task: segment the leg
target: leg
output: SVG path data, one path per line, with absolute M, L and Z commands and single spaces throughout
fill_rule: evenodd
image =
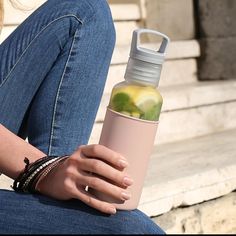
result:
M 146 216 L 138 210 L 130 211 L 118 211 L 116 215 L 112 216 L 102 214 L 79 201 L 73 200 L 74 201 L 64 202 L 58 201 L 41 196 L 33 195 L 24 195 L 6 191 L 0 191 L 0 199 L 1 203 L 0 208 L 0 233 L 27 234 L 107 234 L 163 234 L 165 233 Z
M 66 0 L 49 0 L 17 29 L 1 46 L 0 55 L 5 61 L 1 61 L 0 96 L 0 122 L 13 132 L 22 135 L 22 131 L 28 131 L 29 142 L 44 152 L 51 155 L 60 155 L 72 153 L 78 145 L 87 143 L 94 121 L 103 90 L 114 45 L 114 26 L 105 0 L 84 0 Z

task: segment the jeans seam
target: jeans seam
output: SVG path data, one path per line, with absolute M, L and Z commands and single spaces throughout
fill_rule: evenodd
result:
M 71 55 L 75 41 L 77 35 L 77 31 L 78 31 L 77 29 L 74 35 L 70 50 L 62 75 L 60 81 L 57 91 L 55 102 L 54 104 L 53 115 L 51 127 L 50 139 L 49 142 L 48 155 L 51 155 L 52 147 L 52 141 L 54 137 L 54 131 L 56 115 L 57 104 L 59 99 L 59 95 L 62 83 L 63 83 L 64 78 L 67 66 L 68 66 Z
M 13 71 L 20 61 L 26 52 L 32 44 L 39 36 L 42 32 L 46 30 L 50 25 L 61 19 L 68 17 L 74 17 L 79 23 L 83 24 L 83 21 L 76 16 L 77 15 L 71 14 L 67 14 L 69 15 L 65 15 L 55 19 L 49 23 L 42 29 L 40 31 L 31 41 L 29 44 L 22 53 L 21 55 L 16 62 L 5 78 L 0 85 L 0 89 L 8 79 Z

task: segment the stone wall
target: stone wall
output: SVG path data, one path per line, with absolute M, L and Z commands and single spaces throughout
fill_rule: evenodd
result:
M 199 80 L 211 80 L 232 79 L 236 79 L 236 68 L 235 64 L 236 54 L 236 0 L 188 0 L 145 0 L 145 7 L 146 14 L 145 25 L 146 27 L 160 31 L 168 35 L 172 41 L 179 40 L 187 40 L 197 38 L 201 43 L 201 57 L 199 61 Z M 153 41 L 157 39 L 150 36 L 148 40 Z
M 145 19 L 146 27 L 149 28 L 154 29 L 164 33 L 170 37 L 171 41 L 182 40 L 187 40 L 195 38 L 195 33 L 194 10 L 193 0 L 177 0 L 179 1 L 173 0 L 146 0 L 146 21 Z
M 219 234 L 236 233 L 236 192 L 217 199 L 200 204 L 195 205 L 190 207 L 181 208 L 173 210 L 159 217 L 153 218 L 153 220 L 169 234 Z
M 201 44 L 201 53 L 202 55 L 199 61 L 199 78 L 202 80 L 231 79 L 236 79 L 236 68 L 235 64 L 236 56 L 236 0 L 197 0 L 196 3 L 196 17 L 198 28 L 198 32 Z

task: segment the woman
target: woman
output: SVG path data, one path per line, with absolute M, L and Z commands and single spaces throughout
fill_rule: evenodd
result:
M 96 189 L 123 201 L 130 199 L 130 193 L 125 189 L 133 183 L 129 176 L 124 175 L 123 170 L 128 164 L 124 157 L 101 145 L 87 145 L 88 141 L 102 94 L 115 42 L 115 30 L 108 5 L 105 0 L 48 0 L 14 31 L 0 46 L 0 172 L 15 180 L 14 191 L 0 190 L 0 233 L 52 233 L 56 234 L 65 233 L 88 234 L 163 234 L 162 230 L 157 226 L 145 215 L 138 210 L 130 211 L 117 211 L 112 204 L 98 200 L 86 187 Z M 28 136 L 29 143 L 23 141 Z M 2 10 L 0 16 L 4 16 Z

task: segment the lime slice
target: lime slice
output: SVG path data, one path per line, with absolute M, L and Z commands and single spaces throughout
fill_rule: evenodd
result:
M 162 98 L 160 94 L 158 92 L 154 91 L 143 91 L 139 93 L 139 94 L 135 99 L 135 104 L 138 108 L 144 112 L 146 112 L 148 111 L 156 105 L 162 103 Z
M 111 104 L 111 108 L 118 112 L 119 112 L 123 111 L 125 106 L 131 102 L 130 100 L 131 100 L 128 94 L 124 93 L 118 93 L 112 97 Z
M 162 104 L 158 104 L 154 106 L 149 110 L 143 114 L 140 118 L 146 120 L 154 121 L 158 121 L 159 119 L 159 118 L 161 111 Z
M 143 113 L 140 118 L 146 120 L 155 121 L 159 120 L 159 118 L 163 101 L 163 100 L 160 94 L 157 90 L 153 88 L 147 87 L 147 88 L 142 90 L 135 99 L 135 104 Z
M 157 104 L 156 101 L 155 101 L 151 99 L 146 99 L 148 100 L 142 100 L 144 101 L 139 104 L 136 105 L 144 112 L 147 112 L 148 111 Z
M 155 88 L 151 87 L 146 87 L 133 85 L 125 86 L 114 88 L 112 92 L 111 101 L 109 105 L 110 108 L 115 111 L 120 112 L 126 115 L 147 120 L 158 120 L 159 118 L 161 108 L 162 104 L 162 98 L 159 92 Z
M 139 116 L 144 113 L 133 103 L 133 102 L 129 95 L 123 92 L 122 92 L 115 94 L 112 98 L 110 108 L 118 112 L 122 112 L 121 111 L 130 113 L 130 116 L 132 112 L 137 113 L 139 113 Z

